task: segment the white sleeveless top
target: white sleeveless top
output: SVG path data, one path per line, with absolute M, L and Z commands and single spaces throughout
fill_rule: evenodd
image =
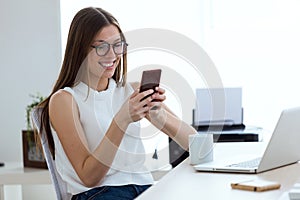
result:
M 124 87 L 117 87 L 116 83 L 112 78 L 109 81 L 108 89 L 100 92 L 94 90 L 82 82 L 72 88 L 67 87 L 63 89 L 71 94 L 72 94 L 78 106 L 81 124 L 83 128 L 90 152 L 93 152 L 100 143 L 112 121 L 113 117 L 118 111 L 128 97 L 133 93 L 133 89 L 128 82 Z M 99 184 L 98 186 L 111 185 L 117 185 L 136 184 L 138 185 L 153 184 L 153 179 L 151 174 L 144 165 L 145 159 L 145 150 L 140 135 L 140 122 L 134 122 L 129 125 L 124 136 L 111 167 L 107 174 Z M 68 159 L 58 138 L 56 132 L 52 129 L 55 146 L 55 162 L 58 173 L 67 184 L 67 191 L 74 195 L 88 190 L 92 188 L 85 187 L 79 178 Z

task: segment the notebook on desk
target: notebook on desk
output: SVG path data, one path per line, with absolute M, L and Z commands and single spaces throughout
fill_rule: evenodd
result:
M 300 107 L 297 108 L 294 108 L 283 110 L 278 121 L 273 133 L 262 157 L 254 158 L 250 160 L 245 160 L 245 157 L 241 155 L 240 161 L 236 160 L 235 159 L 234 163 L 229 162 L 227 158 L 224 158 L 224 161 L 215 161 L 198 165 L 194 165 L 195 170 L 200 171 L 223 172 L 251 173 L 258 173 L 294 163 L 298 162 L 300 159 L 300 120 Z M 239 152 L 237 149 L 237 154 Z

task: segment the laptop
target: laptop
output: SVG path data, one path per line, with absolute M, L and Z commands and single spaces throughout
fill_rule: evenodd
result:
M 282 111 L 279 119 L 272 135 L 262 156 L 262 157 L 253 158 L 250 160 L 245 161 L 245 157 L 241 156 L 241 160 L 244 159 L 244 161 L 240 162 L 236 161 L 233 163 L 228 163 L 229 158 L 224 158 L 224 161 L 214 161 L 197 165 L 194 165 L 194 169 L 198 171 L 215 172 L 227 172 L 246 173 L 250 173 L 254 174 L 266 171 L 280 167 L 298 162 L 300 159 L 300 107 L 286 109 Z

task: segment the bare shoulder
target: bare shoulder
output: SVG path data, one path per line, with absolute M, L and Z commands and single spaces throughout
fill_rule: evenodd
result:
M 53 94 L 50 99 L 50 102 L 49 103 L 51 108 L 51 104 L 53 106 L 69 104 L 73 99 L 73 95 L 68 92 L 64 90 L 59 90 Z
M 131 82 L 129 83 L 135 91 L 137 89 L 140 87 L 140 82 Z
M 49 104 L 49 111 L 50 117 L 52 116 L 61 115 L 62 111 L 64 111 L 64 113 L 71 113 L 74 111 L 74 107 L 76 111 L 77 104 L 74 104 L 74 100 L 72 94 L 64 90 L 59 90 L 53 94 L 50 99 Z
M 71 124 L 69 120 L 73 120 L 75 115 L 76 117 L 79 113 L 78 112 L 77 104 L 74 101 L 72 94 L 67 91 L 63 90 L 59 90 L 53 94 L 50 99 L 49 104 L 49 114 L 51 122 L 54 128 L 56 129 L 60 127 L 65 127 L 66 124 Z

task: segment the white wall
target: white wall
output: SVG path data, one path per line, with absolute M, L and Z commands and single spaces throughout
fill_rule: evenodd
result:
M 0 120 L 1 124 L 0 139 L 0 161 L 22 161 L 22 153 L 21 130 L 26 127 L 25 122 L 25 107 L 32 102 L 29 95 L 38 92 L 44 95 L 48 95 L 51 89 L 60 67 L 61 59 L 60 14 L 59 0 L 24 0 L 0 0 L 0 24 L 1 28 L 0 35 L 0 67 L 1 71 L 0 76 L 1 101 L 0 106 Z
M 249 1 L 229 0 L 204 0 L 205 19 L 204 30 L 204 41 L 203 46 L 214 62 L 222 78 L 224 86 L 231 87 L 237 86 L 243 88 L 243 103 L 245 114 L 244 119 L 246 124 L 257 125 L 269 130 L 273 130 L 280 114 L 281 110 L 286 108 L 300 105 L 300 94 L 299 90 L 300 82 L 299 73 L 300 61 L 299 57 L 300 53 L 300 12 L 300 1 L 294 0 L 253 0 Z
M 203 19 L 202 4 L 202 0 L 190 0 L 186 1 L 178 0 L 163 0 L 165 1 L 155 0 L 150 1 L 144 0 L 132 0 L 128 1 L 116 0 L 84 0 L 86 1 L 78 0 L 63 0 L 61 3 L 62 35 L 62 47 L 64 50 L 70 23 L 76 12 L 85 7 L 91 6 L 100 7 L 108 11 L 116 17 L 120 24 L 123 31 L 125 32 L 143 28 L 161 28 L 176 31 L 189 37 L 193 40 L 198 41 L 202 38 L 201 30 L 201 24 Z

